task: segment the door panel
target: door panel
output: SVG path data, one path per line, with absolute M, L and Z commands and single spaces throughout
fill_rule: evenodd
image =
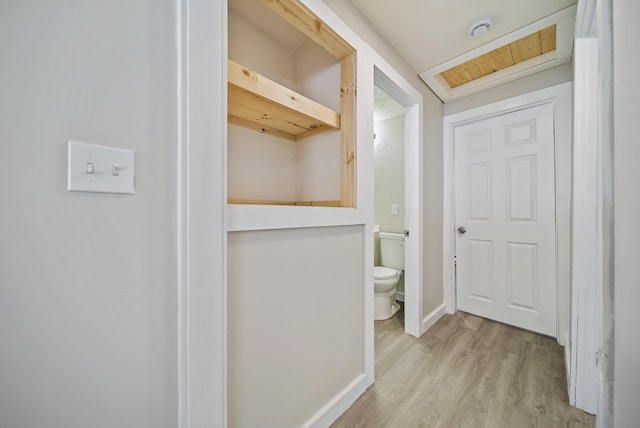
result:
M 469 248 L 469 268 L 470 272 L 469 281 L 469 295 L 473 297 L 485 300 L 491 302 L 493 301 L 493 285 L 494 281 L 493 274 L 493 244 L 491 241 L 471 240 L 468 242 Z
M 467 232 L 456 234 L 457 291 L 457 305 L 460 310 L 552 336 L 556 336 L 556 291 L 554 149 L 553 104 L 549 103 L 504 114 L 458 126 L 454 129 L 455 195 L 456 228 L 464 227 Z

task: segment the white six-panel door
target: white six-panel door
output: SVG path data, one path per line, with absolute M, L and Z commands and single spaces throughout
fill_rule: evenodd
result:
M 456 244 L 457 308 L 463 311 L 555 337 L 556 333 L 556 283 L 554 165 L 554 104 L 548 103 L 458 126 L 454 130 L 454 175 Z

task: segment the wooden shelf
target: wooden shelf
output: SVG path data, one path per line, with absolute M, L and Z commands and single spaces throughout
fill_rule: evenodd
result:
M 229 59 L 228 64 L 228 109 L 229 123 L 238 125 L 264 133 L 294 140 L 316 133 L 331 129 L 340 129 L 340 114 L 273 81 Z
M 227 204 L 250 205 L 268 205 L 301 206 L 311 206 L 334 207 L 341 207 L 341 200 L 321 201 L 279 201 L 257 200 L 249 200 L 233 199 L 229 199 Z

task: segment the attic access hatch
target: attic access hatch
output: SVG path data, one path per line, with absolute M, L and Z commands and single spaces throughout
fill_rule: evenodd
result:
M 572 56 L 574 26 L 577 7 L 574 5 L 480 47 L 420 74 L 422 79 L 445 103 L 493 87 L 569 62 Z

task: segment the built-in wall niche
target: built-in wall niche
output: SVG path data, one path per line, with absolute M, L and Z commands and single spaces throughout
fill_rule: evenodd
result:
M 298 0 L 229 0 L 228 123 L 228 203 L 236 204 L 292 205 L 342 207 L 355 207 L 355 50 Z

